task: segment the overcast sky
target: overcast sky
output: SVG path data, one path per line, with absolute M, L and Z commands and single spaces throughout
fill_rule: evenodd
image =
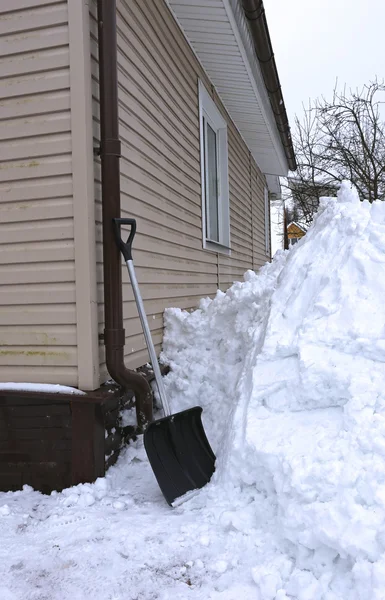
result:
M 294 114 L 302 115 L 302 103 L 321 95 L 331 96 L 336 78 L 342 83 L 355 88 L 369 82 L 376 74 L 380 80 L 385 76 L 385 0 L 263 0 L 284 98 L 292 129 Z
M 294 128 L 294 115 L 302 116 L 303 112 L 302 104 L 307 105 L 309 98 L 314 99 L 322 95 L 330 99 L 337 77 L 341 87 L 346 83 L 348 87 L 360 88 L 377 76 L 380 80 L 385 78 L 385 0 L 264 0 L 266 15 L 286 107 L 291 127 Z M 275 233 L 282 230 L 280 211 L 272 207 L 272 253 L 282 245 L 282 238 Z

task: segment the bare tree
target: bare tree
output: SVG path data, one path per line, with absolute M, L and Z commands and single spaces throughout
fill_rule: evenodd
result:
M 371 202 L 378 198 L 385 198 L 385 123 L 381 111 L 384 100 L 385 84 L 376 80 L 359 90 L 347 92 L 346 88 L 339 92 L 336 85 L 331 102 L 323 97 L 309 104 L 302 121 L 296 116 L 295 123 L 294 143 L 298 166 L 296 176 L 288 180 L 288 186 L 294 201 L 301 213 L 301 220 L 305 223 L 310 223 L 318 206 L 320 196 L 336 195 L 338 183 L 345 179 L 349 180 L 357 187 L 360 197 Z

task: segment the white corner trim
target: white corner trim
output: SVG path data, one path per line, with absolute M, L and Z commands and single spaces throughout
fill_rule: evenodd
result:
M 269 192 L 267 187 L 264 187 L 264 209 L 265 241 L 265 253 L 271 258 L 271 248 L 270 217 L 270 211 Z
M 99 367 L 96 266 L 95 215 L 93 161 L 92 112 L 91 67 L 89 8 L 87 0 L 68 0 L 69 49 L 70 55 L 70 86 L 73 196 L 75 260 L 76 315 L 77 325 L 77 351 L 78 385 L 79 389 L 92 390 L 99 387 Z

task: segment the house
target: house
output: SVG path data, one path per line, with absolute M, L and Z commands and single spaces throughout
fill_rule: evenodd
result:
M 288 245 L 289 247 L 295 245 L 306 233 L 306 229 L 302 226 L 299 224 L 295 222 L 291 222 L 287 227 L 287 231 Z
M 287 179 L 289 189 L 291 193 L 292 205 L 290 212 L 293 221 L 301 220 L 309 225 L 312 221 L 314 215 L 318 209 L 320 198 L 325 196 L 332 197 L 336 197 L 340 185 L 334 180 L 321 181 L 304 177 L 294 177 L 292 176 Z
M 279 193 L 279 177 L 296 168 L 289 128 L 262 0 L 117 0 L 3 0 L 0 7 L 1 73 L 0 136 L 0 382 L 16 382 L 20 389 L 0 389 L 0 489 L 17 488 L 25 482 L 45 490 L 95 478 L 113 461 L 121 439 L 115 432 L 120 403 L 130 389 L 135 393 L 139 420 L 142 424 L 152 418 L 152 396 L 148 380 L 136 370 L 149 360 L 131 290 L 112 232 L 112 217 L 135 217 L 139 226 L 134 248 L 135 265 L 157 350 L 162 346 L 162 312 L 167 306 L 196 307 L 198 299 L 226 288 L 249 268 L 256 269 L 270 259 L 269 195 Z M 56 393 L 40 384 L 59 384 L 79 389 L 85 394 Z M 112 377 L 120 387 L 104 385 Z M 40 385 L 35 389 L 23 385 L 23 381 Z

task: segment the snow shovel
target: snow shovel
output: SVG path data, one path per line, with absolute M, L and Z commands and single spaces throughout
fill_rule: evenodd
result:
M 164 414 L 163 418 L 151 422 L 147 427 L 144 433 L 144 444 L 148 458 L 160 488 L 167 502 L 172 506 L 176 499 L 191 491 L 202 487 L 209 482 L 215 469 L 215 456 L 207 439 L 201 420 L 202 407 L 197 406 L 172 415 L 166 395 L 160 370 L 135 272 L 132 256 L 132 245 L 136 231 L 136 220 L 128 218 L 114 218 L 113 223 L 116 242 L 125 260 L 154 373 Z M 129 225 L 131 229 L 126 243 L 121 236 L 121 225 Z

